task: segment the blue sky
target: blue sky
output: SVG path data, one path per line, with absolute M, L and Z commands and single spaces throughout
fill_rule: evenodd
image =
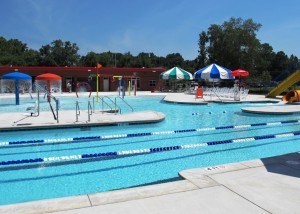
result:
M 300 15 L 299 11 L 300 5 L 300 0 L 253 0 L 249 1 L 239 0 L 120 0 L 0 0 L 0 35 L 7 39 L 17 39 L 27 44 L 29 48 L 38 50 L 42 45 L 46 45 L 57 39 L 74 43 L 80 47 L 79 54 L 84 55 L 91 51 L 98 53 L 109 51 L 123 53 L 129 52 L 134 55 L 143 52 L 152 52 L 156 55 L 165 57 L 169 53 L 180 53 L 184 59 L 190 60 L 195 59 L 198 53 L 198 45 L 199 33 L 207 30 L 211 24 L 221 25 L 224 21 L 228 21 L 231 17 L 247 19 L 252 18 L 254 22 L 263 24 L 256 37 L 263 43 L 268 43 L 273 47 L 275 52 L 283 51 L 289 56 L 293 54 L 300 58 Z

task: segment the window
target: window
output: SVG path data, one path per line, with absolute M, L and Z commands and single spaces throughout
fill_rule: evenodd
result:
M 149 83 L 150 88 L 151 87 L 155 87 L 156 85 L 156 80 L 150 80 Z

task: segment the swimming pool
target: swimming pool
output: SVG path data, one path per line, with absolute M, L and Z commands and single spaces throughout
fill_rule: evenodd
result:
M 145 97 L 125 97 L 126 101 L 137 111 L 144 110 L 157 110 L 166 114 L 166 119 L 160 123 L 116 126 L 45 130 L 1 132 L 0 149 L 0 163 L 19 160 L 44 160 L 35 162 L 0 165 L 1 176 L 0 181 L 0 204 L 8 204 L 36 200 L 69 196 L 106 191 L 150 184 L 171 181 L 179 179 L 178 172 L 185 169 L 215 165 L 278 155 L 300 150 L 300 140 L 298 115 L 257 115 L 240 112 L 242 107 L 260 105 L 251 103 L 241 104 L 221 104 L 213 103 L 206 105 L 195 105 L 168 103 L 162 102 L 163 96 L 149 96 Z M 61 98 L 61 109 L 75 101 L 70 98 Z M 297 133 L 293 135 L 279 135 L 281 133 Z M 281 137 L 270 138 L 266 136 L 277 135 Z M 47 140 L 42 142 L 33 142 L 33 140 Z M 3 142 L 12 142 L 12 144 L 3 144 Z M 240 142 L 236 139 L 247 139 Z M 275 105 L 270 103 L 266 105 Z

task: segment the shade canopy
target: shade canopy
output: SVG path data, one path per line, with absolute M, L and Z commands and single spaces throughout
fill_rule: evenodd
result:
M 174 67 L 160 74 L 160 79 L 171 80 L 191 80 L 193 79 L 193 75 L 187 71 L 178 67 Z
M 6 74 L 1 77 L 1 79 L 5 79 L 18 80 L 31 80 L 32 78 L 32 77 L 26 74 L 19 72 L 12 72 L 7 74 Z
M 210 65 L 205 67 L 199 70 L 194 73 L 194 78 L 197 79 L 234 79 L 234 77 L 230 75 L 231 71 L 231 70 L 228 69 L 223 67 L 216 64 L 212 64 Z
M 26 74 L 19 72 L 12 72 L 7 74 L 6 74 L 1 77 L 1 82 L 7 80 L 14 80 L 14 89 L 15 93 L 16 105 L 18 105 L 20 104 L 19 93 L 19 84 L 22 84 L 19 82 L 29 81 L 30 83 L 30 89 L 31 87 L 31 83 L 32 77 Z
M 241 69 L 238 69 L 233 71 L 229 74 L 232 76 L 238 76 L 236 77 L 243 76 L 249 76 L 249 72 Z
M 55 74 L 49 73 L 44 73 L 46 74 L 42 74 L 35 77 L 37 78 L 34 79 L 39 80 L 59 80 L 63 79 L 59 76 Z

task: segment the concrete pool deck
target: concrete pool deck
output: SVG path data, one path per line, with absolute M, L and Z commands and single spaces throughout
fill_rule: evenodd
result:
M 178 173 L 184 179 L 179 181 L 113 191 L 62 198 L 37 201 L 0 206 L 0 213 L 63 213 L 67 214 L 88 213 L 167 213 L 165 214 L 193 213 L 299 213 L 300 207 L 300 152 L 296 152 L 279 156 L 248 161 L 194 169 L 189 169 Z M 191 95 L 170 93 L 165 97 L 165 101 L 174 102 L 176 98 L 181 103 L 187 102 L 204 104 L 203 101 L 197 100 Z M 248 95 L 244 102 L 249 102 L 253 101 L 258 102 L 266 101 L 265 96 L 253 95 Z M 294 105 L 290 111 L 297 111 L 300 106 Z M 44 115 L 40 114 L 40 120 L 46 119 L 50 115 Z M 7 120 L 13 121 L 17 118 L 6 118 L 5 124 L 9 122 Z M 268 99 L 268 101 L 281 101 L 278 99 Z M 145 112 L 140 115 L 134 115 L 141 118 Z M 160 93 L 154 93 L 149 95 L 160 95 Z M 271 109 L 267 105 L 266 109 Z M 61 119 L 60 123 L 64 124 Z M 157 117 L 153 115 L 149 117 Z M 117 120 L 114 122 L 121 122 Z
M 76 115 L 74 111 L 59 111 L 59 123 L 55 120 L 54 120 L 52 112 L 40 112 L 40 115 L 37 117 L 27 117 L 19 113 L 0 113 L 0 131 L 8 130 L 27 129 L 60 128 L 74 127 L 95 126 L 119 125 L 128 123 L 132 123 L 136 124 L 141 123 L 155 123 L 165 119 L 165 115 L 163 113 L 155 111 L 147 111 L 133 112 L 125 114 L 116 114 L 97 112 L 93 113 L 90 117 L 90 121 L 88 121 L 88 114 L 87 110 L 81 110 L 81 114 L 78 118 L 78 121 L 76 121 Z M 21 121 L 14 123 L 19 120 Z M 24 120 L 20 119 L 25 118 Z

